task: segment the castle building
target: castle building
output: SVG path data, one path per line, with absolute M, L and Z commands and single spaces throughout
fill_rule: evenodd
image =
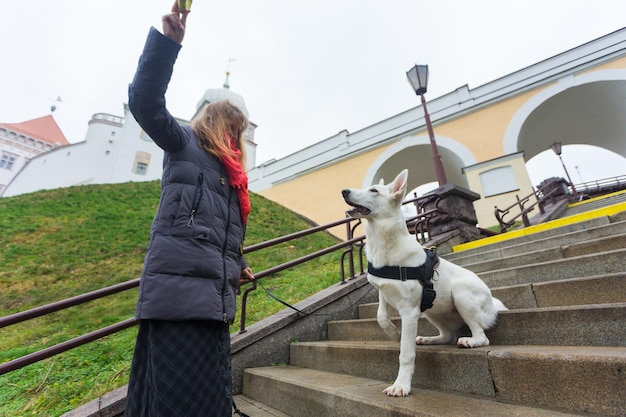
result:
M 32 159 L 38 156 L 70 144 L 52 116 L 50 115 L 19 123 L 0 123 L 0 196 L 2 196 L 6 188 L 21 171 L 30 163 Z
M 6 184 L 0 190 L 0 196 L 13 196 L 40 190 L 91 184 L 120 183 L 134 181 L 151 181 L 161 178 L 163 152 L 139 126 L 130 112 L 127 105 L 124 105 L 124 117 L 101 113 L 94 114 L 89 122 L 85 140 L 74 144 L 69 144 L 58 128 L 43 140 L 41 145 L 32 145 L 33 150 L 28 155 L 28 161 L 18 161 L 19 152 L 11 150 L 21 144 L 19 133 L 12 134 L 0 129 L 0 140 L 5 141 L 4 136 L 15 136 L 14 147 L 6 151 L 7 158 L 5 163 L 4 148 L 2 163 L 11 165 L 12 176 L 5 179 L 0 175 L 0 184 Z M 195 113 L 191 120 L 201 115 L 204 108 L 211 102 L 226 100 L 237 106 L 248 116 L 248 112 L 243 97 L 230 90 L 227 71 L 227 78 L 222 88 L 208 89 L 197 104 Z M 254 140 L 254 132 L 257 126 L 252 121 L 244 135 L 248 170 L 256 165 L 256 144 Z M 21 126 L 4 124 L 0 126 L 10 132 L 9 127 Z M 176 119 L 182 124 L 189 124 L 188 120 Z M 23 141 L 27 142 L 31 139 L 25 135 Z M 40 147 L 42 152 L 35 153 Z

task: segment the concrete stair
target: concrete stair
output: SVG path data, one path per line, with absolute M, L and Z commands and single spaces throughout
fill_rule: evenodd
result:
M 602 198 L 594 198 L 589 201 L 585 201 L 580 203 L 570 205 L 564 213 L 565 216 L 570 216 L 575 215 L 580 213 L 598 208 L 605 207 L 612 204 L 618 204 L 626 202 L 626 191 L 622 190 L 622 191 L 615 192 L 601 197 Z
M 487 332 L 491 346 L 473 349 L 459 349 L 455 345 L 435 346 L 417 346 L 416 366 L 410 396 L 403 398 L 388 398 L 381 391 L 395 379 L 398 367 L 399 343 L 388 339 L 376 322 L 376 303 L 360 305 L 358 319 L 328 322 L 328 339 L 311 342 L 293 342 L 290 346 L 289 365 L 247 369 L 243 378 L 243 395 L 236 397 L 238 403 L 250 404 L 249 415 L 309 416 L 626 416 L 626 218 L 622 214 L 585 221 L 443 256 L 477 273 L 510 309 L 499 315 L 498 324 Z M 432 335 L 437 331 L 424 319 L 420 319 L 419 335 Z

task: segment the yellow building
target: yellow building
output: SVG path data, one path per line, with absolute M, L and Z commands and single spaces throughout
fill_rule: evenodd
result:
M 504 207 L 534 192 L 524 163 L 548 148 L 556 140 L 564 145 L 589 144 L 602 147 L 626 158 L 626 28 L 624 28 L 471 90 L 466 86 L 428 102 L 428 110 L 448 181 L 477 193 L 481 197 L 474 205 L 480 226 L 487 227 L 497 224 L 493 206 Z M 251 190 L 279 203 L 321 224 L 339 219 L 347 208 L 341 196 L 341 189 L 349 187 L 364 187 L 384 179 L 389 182 L 402 169 L 409 168 L 409 190 L 436 180 L 423 109 L 419 106 L 352 133 L 345 131 L 286 157 L 256 167 L 249 172 Z

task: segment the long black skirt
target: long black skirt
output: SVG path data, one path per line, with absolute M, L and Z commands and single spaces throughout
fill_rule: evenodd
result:
M 141 320 L 131 368 L 125 412 L 124 417 L 232 417 L 231 364 L 230 339 L 228 325 L 217 321 L 177 321 Z

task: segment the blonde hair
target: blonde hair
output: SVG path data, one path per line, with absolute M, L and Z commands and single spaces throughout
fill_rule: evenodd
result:
M 227 157 L 238 159 L 242 164 L 245 171 L 245 149 L 243 135 L 248 126 L 249 122 L 244 113 L 237 107 L 232 104 L 227 100 L 223 100 L 208 104 L 200 117 L 192 121 L 191 126 L 193 130 L 199 139 L 199 145 L 207 152 L 221 159 Z M 234 138 L 237 148 L 242 152 L 238 157 L 232 148 L 228 136 Z

